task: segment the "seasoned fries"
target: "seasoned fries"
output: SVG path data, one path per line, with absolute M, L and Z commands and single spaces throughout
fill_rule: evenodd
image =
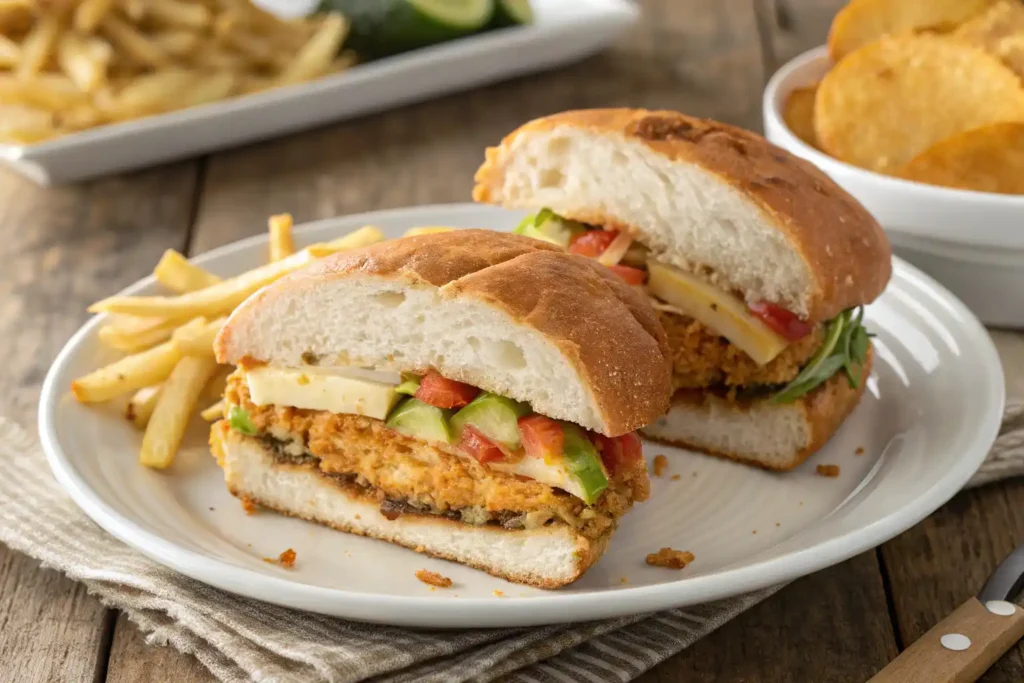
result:
M 126 418 L 145 431 L 140 457 L 142 464 L 163 469 L 171 465 L 191 415 L 199 403 L 209 406 L 200 413 L 208 421 L 218 420 L 223 412 L 222 396 L 232 367 L 217 365 L 212 344 L 233 309 L 258 289 L 322 256 L 383 241 L 384 236 L 378 228 L 366 226 L 334 240 L 294 252 L 291 215 L 285 214 L 270 217 L 271 263 L 224 280 L 187 261 L 183 255 L 171 249 L 165 252 L 153 272 L 156 280 L 179 296 L 115 296 L 92 305 L 89 310 L 116 313 L 97 333 L 105 345 L 131 354 L 72 382 L 72 394 L 82 403 L 104 402 L 133 392 L 125 410 Z
M 268 221 L 270 240 L 270 261 L 278 261 L 287 257 L 295 251 L 292 235 L 293 220 L 290 214 L 272 215 Z
M 199 290 L 220 282 L 220 278 L 189 262 L 183 255 L 172 249 L 168 249 L 162 256 L 153 273 L 157 280 L 164 286 L 176 293 L 182 294 L 187 292 Z
M 340 54 L 349 23 L 339 13 L 319 13 L 303 19 L 284 19 L 265 12 L 246 0 L 67 0 L 0 2 L 0 114 L 11 104 L 37 111 L 18 111 L 17 121 L 0 115 L 0 142 L 27 144 L 92 127 L 168 112 L 328 75 L 354 64 L 351 53 Z
M 149 350 L 123 358 L 72 382 L 71 389 L 75 396 L 80 402 L 89 403 L 106 401 L 126 393 L 165 381 L 182 356 L 173 342 L 166 342 Z
M 203 389 L 217 368 L 214 358 L 187 356 L 179 361 L 164 384 L 144 435 L 139 459 L 143 465 L 161 469 L 170 466 L 179 447 L 189 420 Z

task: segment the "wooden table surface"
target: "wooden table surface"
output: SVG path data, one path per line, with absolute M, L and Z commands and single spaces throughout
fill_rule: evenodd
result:
M 65 341 L 86 320 L 86 305 L 148 274 L 166 247 L 193 254 L 263 231 L 267 215 L 288 210 L 300 221 L 398 206 L 469 200 L 472 174 L 482 158 L 483 148 L 525 120 L 561 109 L 626 105 L 675 109 L 759 130 L 762 83 L 779 64 L 823 40 L 840 0 L 646 0 L 644 20 L 611 50 L 569 67 L 402 109 L 205 157 L 65 188 L 42 189 L 8 172 L 0 173 L 0 411 L 33 428 L 38 392 L 47 368 Z M 1024 538 L 1024 482 L 1017 480 L 962 494 L 922 523 L 881 547 L 799 581 L 642 677 L 650 682 L 863 681 L 977 590 L 998 561 Z M 86 594 L 83 587 L 0 545 L 0 682 L 197 683 L 214 680 L 197 661 L 170 648 L 148 646 L 132 623 Z M 1011 395 L 1024 399 L 1024 334 L 993 332 L 1005 364 Z M 981 679 L 990 683 L 1024 681 L 1024 651 L 1019 644 Z

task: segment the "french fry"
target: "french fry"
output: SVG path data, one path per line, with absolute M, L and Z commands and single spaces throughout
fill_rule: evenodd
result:
M 189 28 L 195 30 L 201 30 L 211 23 L 213 17 L 209 9 L 201 4 L 181 2 L 174 0 L 150 0 L 146 7 L 147 17 L 160 24 L 168 26 Z
M 408 230 L 404 234 L 405 237 L 424 235 L 448 232 L 454 230 L 454 228 L 441 226 L 424 226 L 420 227 L 415 227 Z
M 225 99 L 237 91 L 241 81 L 235 74 L 228 70 L 221 70 L 216 72 L 200 75 L 195 81 L 184 93 L 177 103 L 179 107 L 189 107 Z
M 191 263 L 180 253 L 172 249 L 167 249 L 154 269 L 153 273 L 158 282 L 172 291 L 179 294 L 202 289 L 222 281 L 219 277 Z
M 148 297 L 114 296 L 96 303 L 89 307 L 90 312 L 105 312 L 148 317 L 163 317 L 181 320 L 198 316 L 217 316 L 228 313 L 258 289 L 308 264 L 322 256 L 375 243 L 385 239 L 379 229 L 367 226 L 336 240 L 309 247 L 281 260 L 254 269 L 237 277 L 226 280 L 201 290 L 174 297 L 152 296 Z
M 147 9 L 147 0 L 120 0 L 120 6 L 125 15 L 132 21 L 137 23 L 141 21 L 145 18 Z
M 219 400 L 205 409 L 200 414 L 203 419 L 209 422 L 215 421 L 223 416 L 224 406 L 223 400 Z
M 181 443 L 186 428 L 201 392 L 217 368 L 217 364 L 212 358 L 188 356 L 181 359 L 175 366 L 164 384 L 145 432 L 140 453 L 140 462 L 145 466 L 160 469 L 170 466 Z
M 214 340 L 226 321 L 226 316 L 210 321 L 200 318 L 194 319 L 187 324 L 177 329 L 172 335 L 172 339 L 182 354 L 198 356 L 214 356 L 213 345 Z
M 118 93 L 108 107 L 107 113 L 114 119 L 128 119 L 174 109 L 183 93 L 197 80 L 194 72 L 178 69 L 166 69 L 153 72 L 135 79 Z
M 226 387 L 227 379 L 234 370 L 234 366 L 228 366 L 222 365 L 210 380 L 204 390 L 203 398 L 207 401 L 214 401 L 219 399 L 224 395 Z
M 312 255 L 318 258 L 338 252 L 345 251 L 370 245 L 385 240 L 384 234 L 375 226 L 365 226 L 353 232 L 325 243 L 317 243 L 306 248 Z
M 199 47 L 202 41 L 201 33 L 195 31 L 175 29 L 154 34 L 151 39 L 164 53 L 178 57 L 183 58 L 192 56 Z
M 109 12 L 113 8 L 114 0 L 83 0 L 76 9 L 73 18 L 73 25 L 77 31 L 88 34 L 96 31 L 103 19 Z
M 150 419 L 162 389 L 163 384 L 143 388 L 138 390 L 129 401 L 126 407 L 125 416 L 130 421 L 139 429 L 145 429 Z
M 108 68 L 113 56 L 112 50 L 109 44 L 97 38 L 84 38 L 72 33 L 66 33 L 59 41 L 57 50 L 58 62 L 61 68 L 80 90 L 90 92 L 96 89 L 106 81 Z
M 294 253 L 295 249 L 292 237 L 293 220 L 291 214 L 278 214 L 270 217 L 268 223 L 270 239 L 270 261 L 278 261 Z
M 11 68 L 17 65 L 21 58 L 22 51 L 20 46 L 12 40 L 4 35 L 0 34 L 0 67 L 5 68 Z
M 324 74 L 328 71 L 346 35 L 348 27 L 347 21 L 341 14 L 331 13 L 323 19 L 318 29 L 300 49 L 292 60 L 279 76 L 279 81 L 283 84 L 295 83 L 311 79 Z
M 60 30 L 60 24 L 58 18 L 52 14 L 46 14 L 40 18 L 21 44 L 22 55 L 15 71 L 17 77 L 24 80 L 30 79 L 41 71 L 53 53 Z
M 173 333 L 178 327 L 178 322 L 171 320 L 143 318 L 133 318 L 129 320 L 142 322 L 115 324 L 108 324 L 101 327 L 98 333 L 100 340 L 109 347 L 128 353 L 136 353 L 146 350 L 171 338 Z
M 46 73 L 37 75 L 29 80 L 23 80 L 7 74 L 0 74 L 0 104 L 20 104 L 43 109 L 54 112 L 59 112 L 86 101 L 87 95 L 81 92 L 70 78 L 61 74 Z
M 73 381 L 71 387 L 73 393 L 80 402 L 87 403 L 103 402 L 124 394 L 164 381 L 169 376 L 182 355 L 173 342 L 169 341 L 143 352 L 128 356 Z
M 169 66 L 170 62 L 168 56 L 151 40 L 126 21 L 113 14 L 108 14 L 101 21 L 100 25 L 105 35 L 131 59 L 145 65 L 157 67 Z

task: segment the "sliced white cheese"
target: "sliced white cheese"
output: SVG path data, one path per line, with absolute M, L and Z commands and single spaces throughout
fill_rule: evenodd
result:
M 258 405 L 277 405 L 335 413 L 363 415 L 383 420 L 401 396 L 395 391 L 397 384 L 384 383 L 346 375 L 342 372 L 316 368 L 291 369 L 262 366 L 247 371 L 247 381 L 252 402 Z
M 578 481 L 567 469 L 563 462 L 548 462 L 544 459 L 534 457 L 524 456 L 517 461 L 508 463 L 498 462 L 487 463 L 489 467 L 495 470 L 519 475 L 565 491 L 581 499 L 586 499 L 585 493 Z
M 648 291 L 723 336 L 761 365 L 767 364 L 787 347 L 788 341 L 751 313 L 743 300 L 674 267 L 648 260 L 649 279 L 647 285 Z

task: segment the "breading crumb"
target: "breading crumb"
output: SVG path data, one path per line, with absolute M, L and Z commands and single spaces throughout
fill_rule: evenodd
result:
M 838 477 L 840 473 L 840 468 L 838 465 L 830 464 L 819 464 L 816 468 L 817 475 L 828 477 Z
M 279 564 L 286 568 L 291 568 L 294 566 L 296 559 L 296 552 L 290 548 L 281 553 L 276 559 L 266 557 L 262 558 L 264 562 L 272 564 Z
M 424 553 L 425 551 L 425 547 L 421 545 L 418 545 L 414 550 L 415 552 L 420 553 Z
M 694 561 L 695 557 L 690 551 L 680 551 L 667 547 L 661 548 L 657 553 L 647 554 L 646 561 L 647 565 L 657 566 L 674 569 L 683 569 L 690 563 Z
M 435 572 L 432 572 L 425 569 L 421 569 L 415 572 L 415 575 L 418 580 L 433 587 L 447 588 L 452 585 L 452 580 L 449 578 Z
M 668 466 L 668 461 L 665 455 L 661 454 L 655 456 L 653 463 L 653 472 L 656 477 L 661 477 Z
M 672 474 L 671 480 L 676 481 L 681 479 L 681 475 L 677 474 L 673 475 Z
M 775 522 L 775 526 L 778 527 L 782 526 L 781 525 L 780 522 Z
M 497 590 L 496 589 L 492 591 L 492 592 L 495 597 L 504 597 L 504 595 L 503 591 Z
M 620 583 L 623 584 L 628 584 L 629 580 L 628 581 L 628 577 L 623 576 L 620 580 Z
M 251 498 L 244 496 L 240 498 L 241 504 L 246 514 L 250 515 L 255 513 L 259 511 L 259 507 Z
M 859 447 L 855 450 L 855 454 L 858 455 L 862 455 L 865 451 L 863 447 Z
M 752 530 L 752 534 L 756 535 L 757 534 L 757 530 L 755 529 L 756 530 Z
M 209 507 L 210 512 L 211 511 L 213 511 L 216 509 L 213 507 Z

